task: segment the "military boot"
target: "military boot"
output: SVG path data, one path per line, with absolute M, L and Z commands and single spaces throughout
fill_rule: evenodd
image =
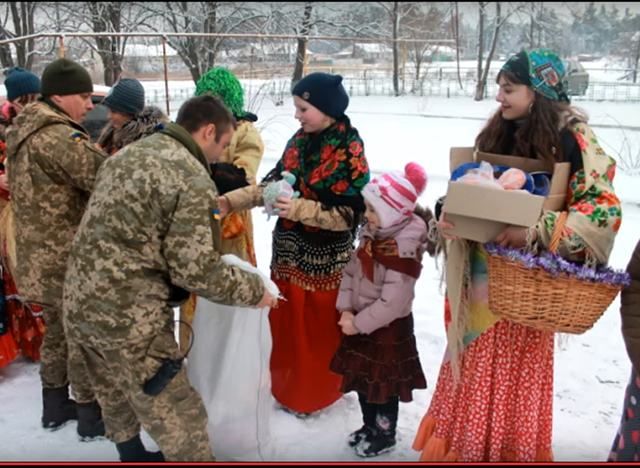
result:
M 105 425 L 101 413 L 101 409 L 97 401 L 95 401 L 88 403 L 81 403 L 77 404 L 78 422 L 77 431 L 81 441 L 90 441 L 94 439 L 105 435 Z
M 165 460 L 162 452 L 150 452 L 146 450 L 142 442 L 139 434 L 127 441 L 115 444 L 117 448 L 121 462 L 164 462 Z
M 76 401 L 69 399 L 68 385 L 55 388 L 43 388 L 42 391 L 43 404 L 42 425 L 45 429 L 56 430 L 69 421 L 78 419 Z

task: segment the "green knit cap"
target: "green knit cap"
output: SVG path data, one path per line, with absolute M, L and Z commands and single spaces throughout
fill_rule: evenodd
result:
M 91 78 L 87 70 L 77 63 L 63 57 L 52 62 L 44 69 L 41 80 L 41 94 L 46 97 L 52 95 L 67 95 L 87 93 L 93 92 L 93 86 Z
M 219 97 L 237 119 L 244 115 L 243 106 L 244 108 L 244 96 L 243 89 L 239 81 L 234 74 L 227 69 L 222 67 L 214 67 L 201 76 L 196 85 L 195 95 L 198 96 L 206 94 L 210 94 Z

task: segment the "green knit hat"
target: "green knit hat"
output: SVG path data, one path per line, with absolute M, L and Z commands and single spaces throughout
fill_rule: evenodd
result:
M 93 86 L 91 78 L 87 70 L 77 63 L 63 57 L 52 62 L 44 69 L 41 80 L 41 92 L 42 96 L 80 94 L 93 92 Z
M 201 76 L 196 85 L 195 95 L 198 96 L 205 94 L 210 94 L 219 97 L 229 109 L 236 118 L 241 118 L 245 113 L 243 109 L 244 105 L 244 96 L 243 89 L 239 81 L 234 74 L 227 69 L 222 67 L 214 67 Z

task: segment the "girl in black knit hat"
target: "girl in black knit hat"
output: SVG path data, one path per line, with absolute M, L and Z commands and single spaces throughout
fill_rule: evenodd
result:
M 279 161 L 258 187 L 245 188 L 230 192 L 220 199 L 221 213 L 264 204 L 262 196 L 264 186 L 281 178 L 283 170 L 295 175 L 294 190 L 301 192 L 299 198 L 280 197 L 275 204 L 279 218 L 273 233 L 272 276 L 286 300 L 271 310 L 269 316 L 273 341 L 270 365 L 273 395 L 285 410 L 302 417 L 329 406 L 341 397 L 341 377 L 329 370 L 329 364 L 338 347 L 341 335 L 336 301 L 343 269 L 349 260 L 353 245 L 355 231 L 361 221 L 365 208 L 360 191 L 369 180 L 369 170 L 362 140 L 345 113 L 349 100 L 340 76 L 323 73 L 312 73 L 296 84 L 292 91 L 296 117 L 302 126 L 289 140 Z

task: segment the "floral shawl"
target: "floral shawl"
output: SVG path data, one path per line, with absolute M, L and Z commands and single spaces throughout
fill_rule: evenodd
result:
M 299 190 L 303 198 L 315 200 L 329 206 L 347 205 L 358 211 L 364 211 L 364 206 L 360 193 L 361 189 L 369 182 L 369 168 L 364 153 L 364 145 L 357 130 L 351 126 L 349 119 L 345 116 L 318 135 L 307 134 L 301 129 L 296 132 L 287 144 L 282 157 L 273 172 L 278 176 L 282 170 L 289 171 L 296 176 L 295 190 Z
M 305 134 L 301 129 L 289 140 L 282 157 L 275 167 L 265 178 L 262 183 L 280 177 L 280 172 L 286 170 L 295 175 L 294 189 L 300 191 L 302 198 L 315 201 L 328 208 L 334 208 L 351 226 L 351 230 L 331 231 L 280 218 L 274 230 L 271 271 L 274 278 L 289 281 L 311 291 L 338 289 L 342 272 L 351 255 L 354 236 L 365 207 L 360 191 L 368 183 L 370 175 L 362 141 L 356 129 L 351 126 L 348 118 L 343 117 L 318 135 Z

